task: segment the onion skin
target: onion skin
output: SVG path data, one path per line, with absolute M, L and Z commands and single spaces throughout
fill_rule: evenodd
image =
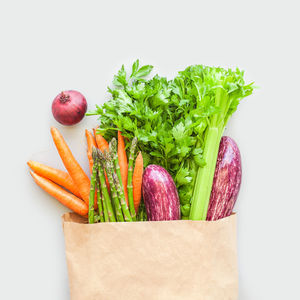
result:
M 206 220 L 210 221 L 214 221 L 231 215 L 240 189 L 242 173 L 240 152 L 237 145 L 233 139 L 227 136 L 223 136 L 220 143 L 216 167 L 215 171 L 207 216 Z
M 147 213 L 148 221 L 157 221 L 176 220 L 180 220 L 180 204 L 178 195 L 176 187 L 174 182 L 171 176 L 163 167 L 156 165 L 149 165 L 145 170 L 143 176 L 142 188 L 143 196 L 144 201 Z
M 84 96 L 80 92 L 73 90 L 68 90 L 70 91 L 65 91 L 56 96 L 52 104 L 52 112 L 55 119 L 61 124 L 70 126 L 79 123 L 83 118 L 87 110 L 87 102 Z

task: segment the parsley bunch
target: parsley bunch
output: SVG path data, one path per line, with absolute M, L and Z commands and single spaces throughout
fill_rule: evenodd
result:
M 235 71 L 197 65 L 188 67 L 171 80 L 156 75 L 149 79 L 145 79 L 150 73 L 153 67 L 149 65 L 140 67 L 138 59 L 133 65 L 130 75 L 126 73 L 124 65 L 114 77 L 113 83 L 114 87 L 108 89 L 112 97 L 101 106 L 96 106 L 96 110 L 88 113 L 88 115 L 99 115 L 100 124 L 99 131 L 105 138 L 109 140 L 116 135 L 118 130 L 131 141 L 136 136 L 139 142 L 138 146 L 142 152 L 145 165 L 152 164 L 157 164 L 166 168 L 173 178 L 177 187 L 181 204 L 181 210 L 183 218 L 202 219 L 206 216 L 205 210 L 209 199 L 219 143 L 228 119 L 236 109 L 240 99 L 252 93 L 253 86 L 244 84 L 243 73 L 239 69 Z M 205 186 L 210 191 L 201 197 L 201 186 Z M 211 128 L 217 128 L 217 133 L 215 137 L 210 137 Z M 201 169 L 207 170 L 203 176 L 199 173 Z M 208 156 L 212 151 L 213 159 Z M 191 202 L 193 209 L 190 216 Z M 201 184 L 198 177 L 202 178 Z M 198 187 L 195 186 L 196 178 Z M 209 149 L 205 146 L 210 145 Z

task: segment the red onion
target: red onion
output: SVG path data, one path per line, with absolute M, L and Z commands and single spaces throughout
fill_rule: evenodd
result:
M 73 90 L 64 91 L 57 95 L 53 101 L 52 106 L 52 112 L 55 119 L 60 123 L 64 125 L 73 125 L 81 121 L 85 115 L 87 108 L 87 102 L 84 96 L 80 92 Z

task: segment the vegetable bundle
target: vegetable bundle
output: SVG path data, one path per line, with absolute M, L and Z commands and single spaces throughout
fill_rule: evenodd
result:
M 177 187 L 180 200 L 182 218 L 196 220 L 206 220 L 219 148 L 220 141 L 227 123 L 231 116 L 236 110 L 240 100 L 251 94 L 253 90 L 252 84 L 245 84 L 242 71 L 197 65 L 188 67 L 171 80 L 156 75 L 148 80 L 144 78 L 150 74 L 153 67 L 149 65 L 140 67 L 138 59 L 133 65 L 130 75 L 126 73 L 124 65 L 113 79 L 113 87 L 108 89 L 113 97 L 101 106 L 97 106 L 95 111 L 91 111 L 87 115 L 99 115 L 100 125 L 98 130 L 106 139 L 110 139 L 116 135 L 117 130 L 121 131 L 124 137 L 131 141 L 135 136 L 139 141 L 138 149 L 142 151 L 145 167 L 150 163 L 162 166 L 171 174 Z
M 137 141 L 135 137 L 131 143 L 129 162 L 127 167 L 127 156 L 123 137 L 119 131 L 118 138 L 119 144 L 114 137 L 109 144 L 101 135 L 96 135 L 96 138 L 86 129 L 87 147 L 87 155 L 89 162 L 91 174 L 91 181 L 76 160 L 61 134 L 56 128 L 52 127 L 51 133 L 59 154 L 68 172 L 68 173 L 42 164 L 37 162 L 30 161 L 26 164 L 33 170 L 30 173 L 37 184 L 47 192 L 67 207 L 80 215 L 88 217 L 89 223 L 102 222 L 129 221 L 142 221 L 146 220 L 145 207 L 141 204 L 141 193 L 143 169 L 143 160 L 140 152 L 135 160 Z
M 71 297 L 76 294 L 76 299 L 95 298 L 118 299 L 125 282 L 126 300 L 133 295 L 155 297 L 163 294 L 192 299 L 199 297 L 235 299 L 237 295 L 237 276 L 235 234 L 236 218 L 232 213 L 240 188 L 242 172 L 240 151 L 232 138 L 223 135 L 226 124 L 242 99 L 253 92 L 252 84 L 245 84 L 242 71 L 197 65 L 188 67 L 171 80 L 156 75 L 147 80 L 152 69 L 150 65 L 140 67 L 138 59 L 132 66 L 131 74 L 127 74 L 123 65 L 113 81 L 113 87 L 109 88 L 112 98 L 87 115 L 99 115 L 100 125 L 91 132 L 85 129 L 90 177 L 80 166 L 58 129 L 52 127 L 51 132 L 53 140 L 67 172 L 50 167 L 34 161 L 29 161 L 30 173 L 37 184 L 64 205 L 83 217 L 71 213 L 63 215 L 71 291 Z M 59 98 L 59 109 L 66 119 L 60 120 L 63 125 L 74 108 L 74 99 L 66 98 L 63 92 Z M 154 224 L 139 223 L 126 226 L 109 224 L 87 225 L 101 222 L 168 221 L 181 219 L 202 220 L 218 222 L 162 222 Z M 178 275 L 184 274 L 187 283 L 178 288 Z M 144 245 L 133 252 L 131 248 L 123 245 Z M 144 273 L 146 285 L 138 279 Z M 183 242 L 178 243 L 178 237 L 183 237 Z M 154 273 L 153 263 L 159 268 Z M 170 257 L 176 258 L 170 266 Z M 100 243 L 106 247 L 94 247 Z M 122 283 L 116 289 L 115 282 Z M 64 105 L 70 100 L 70 107 Z
M 89 203 L 89 223 L 94 223 L 96 220 L 105 221 L 104 215 L 108 215 L 108 221 L 114 222 L 117 221 L 121 222 L 126 221 L 136 221 L 136 213 L 134 205 L 132 188 L 132 168 L 134 157 L 135 149 L 137 141 L 133 139 L 131 150 L 129 176 L 129 181 L 128 188 L 130 192 L 128 199 L 129 205 L 129 209 L 126 201 L 124 184 L 122 178 L 119 161 L 116 146 L 116 140 L 113 138 L 109 145 L 109 151 L 102 152 L 94 147 L 92 151 L 93 162 L 93 166 L 91 180 L 91 185 Z M 94 208 L 95 188 L 97 185 L 97 200 L 99 211 L 99 215 L 94 215 Z M 105 170 L 108 178 L 109 186 L 108 188 L 105 178 Z

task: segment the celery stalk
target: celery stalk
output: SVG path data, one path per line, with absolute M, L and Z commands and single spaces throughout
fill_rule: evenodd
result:
M 238 102 L 234 102 L 237 98 L 236 96 L 232 95 L 223 87 L 217 87 L 214 98 L 214 103 L 220 110 L 210 118 L 206 132 L 205 137 L 203 154 L 203 158 L 206 164 L 202 167 L 198 168 L 191 204 L 190 219 L 193 220 L 206 220 L 210 197 L 218 154 L 220 141 L 224 131 L 225 126 L 232 114 L 235 110 Z M 221 81 L 218 85 L 222 85 Z
M 207 164 L 203 167 L 198 169 L 193 195 L 193 199 L 191 207 L 190 218 L 192 220 L 205 220 L 206 218 L 210 197 L 216 163 L 218 154 L 219 145 L 223 131 L 221 129 L 214 127 L 210 127 L 207 132 L 205 146 L 203 156 Z M 195 198 L 198 201 L 194 201 Z

